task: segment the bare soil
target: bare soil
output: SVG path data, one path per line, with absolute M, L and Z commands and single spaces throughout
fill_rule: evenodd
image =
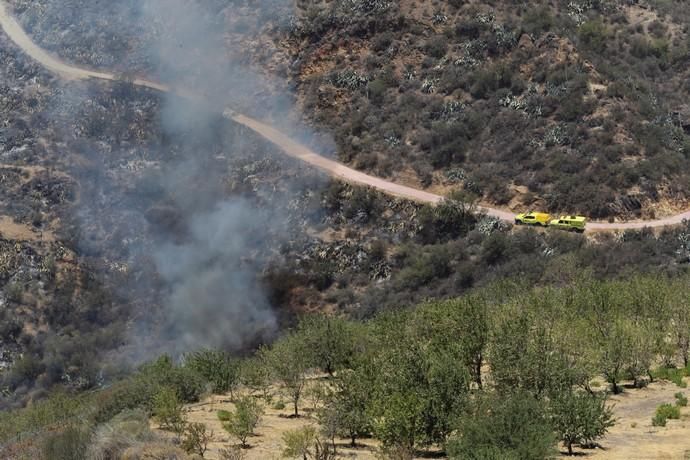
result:
M 665 403 L 675 403 L 675 394 L 682 391 L 687 397 L 690 392 L 669 382 L 659 381 L 641 389 L 628 388 L 620 395 L 611 396 L 609 400 L 613 407 L 616 424 L 595 448 L 574 448 L 577 458 L 587 458 L 607 460 L 680 460 L 690 458 L 690 408 L 681 408 L 681 420 L 668 420 L 666 427 L 653 427 L 651 421 L 658 406 Z M 283 448 L 282 436 L 286 431 L 298 429 L 308 425 L 319 427 L 314 414 L 315 401 L 307 396 L 300 406 L 301 417 L 292 417 L 292 406 L 281 396 L 278 388 L 272 388 L 273 402 L 284 401 L 285 409 L 276 409 L 269 404 L 264 405 L 265 413 L 254 435 L 249 440 L 250 447 L 244 451 L 248 460 L 280 459 Z M 188 422 L 203 423 L 213 431 L 213 438 L 205 458 L 218 460 L 222 449 L 239 444 L 223 428 L 217 416 L 219 410 L 234 411 L 234 405 L 228 395 L 220 396 L 207 397 L 204 401 L 186 407 Z M 357 448 L 352 448 L 348 439 L 336 439 L 339 456 L 345 458 L 376 459 L 379 444 L 373 439 L 357 440 Z M 567 458 L 565 448 L 561 446 L 561 458 Z M 170 438 L 170 433 L 156 431 Z M 312 379 L 311 386 L 320 379 Z
M 629 389 L 610 398 L 610 403 L 614 404 L 614 413 L 616 420 L 616 425 L 612 427 L 606 437 L 599 443 L 602 448 L 590 449 L 574 449 L 580 454 L 594 459 L 621 460 L 678 460 L 690 458 L 690 408 L 681 408 L 681 420 L 668 420 L 666 427 L 654 427 L 651 422 L 658 406 L 665 403 L 675 404 L 675 394 L 680 391 L 687 396 L 690 392 L 670 382 L 661 381 L 653 383 L 642 389 Z

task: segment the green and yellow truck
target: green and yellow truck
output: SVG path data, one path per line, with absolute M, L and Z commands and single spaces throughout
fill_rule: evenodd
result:
M 555 228 L 579 232 L 584 232 L 586 224 L 586 218 L 582 216 L 574 216 L 562 216 L 557 219 L 551 220 L 549 226 Z
M 516 225 L 536 225 L 544 227 L 556 228 L 571 231 L 584 232 L 586 225 L 586 218 L 582 216 L 570 215 L 561 216 L 558 218 L 554 219 L 547 213 L 530 211 L 523 213 L 517 214 L 514 221 Z
M 548 226 L 551 219 L 551 217 L 548 213 L 544 213 L 538 212 L 531 211 L 519 214 L 515 216 L 515 225 L 539 225 L 544 227 Z

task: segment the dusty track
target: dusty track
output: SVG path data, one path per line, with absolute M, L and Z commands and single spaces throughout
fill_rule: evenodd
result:
M 435 204 L 443 200 L 442 196 L 391 182 L 358 171 L 320 155 L 275 129 L 257 120 L 230 110 L 225 110 L 226 117 L 254 131 L 280 148 L 287 154 L 326 172 L 330 175 L 351 183 L 369 186 L 391 195 L 417 201 Z M 47 69 L 65 79 L 72 80 L 79 80 L 92 78 L 113 81 L 121 80 L 116 75 L 72 66 L 51 55 L 33 42 L 20 25 L 10 14 L 6 4 L 0 0 L 0 24 L 10 39 L 29 56 Z M 680 214 L 657 220 L 616 223 L 594 222 L 588 223 L 587 231 L 613 231 L 649 227 L 656 228 L 677 225 L 685 219 L 690 219 L 690 210 Z M 181 88 L 174 88 L 164 84 L 142 79 L 135 79 L 132 84 L 164 92 L 169 92 L 188 98 L 197 98 L 192 92 Z M 504 210 L 483 206 L 479 208 L 489 215 L 507 221 L 513 221 L 513 213 Z

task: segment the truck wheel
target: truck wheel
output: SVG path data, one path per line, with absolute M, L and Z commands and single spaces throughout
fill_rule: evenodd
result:
M 515 225 L 521 225 L 522 223 L 521 221 L 516 219 L 515 221 Z

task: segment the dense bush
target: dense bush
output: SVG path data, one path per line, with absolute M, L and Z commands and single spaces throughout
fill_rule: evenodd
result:
M 529 394 L 517 392 L 480 400 L 469 417 L 464 420 L 458 431 L 458 435 L 448 442 L 448 454 L 451 459 L 472 459 L 479 460 L 492 458 L 511 459 L 536 459 L 547 458 L 554 453 L 555 438 L 544 405 Z

